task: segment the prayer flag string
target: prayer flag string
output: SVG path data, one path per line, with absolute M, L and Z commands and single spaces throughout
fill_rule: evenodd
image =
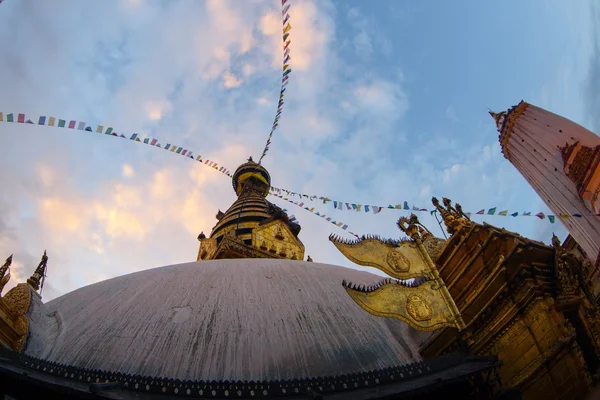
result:
M 64 128 L 91 133 L 103 134 L 112 137 L 128 139 L 123 133 L 118 133 L 111 127 L 104 128 L 104 125 L 99 125 L 94 129 L 88 124 L 82 121 L 58 119 L 50 116 L 40 116 L 36 124 L 30 119 L 26 118 L 25 113 L 18 113 L 15 122 L 15 114 L 11 113 L 5 114 L 0 111 L 0 122 L 14 122 L 28 124 L 48 126 Z M 234 175 L 225 167 L 220 165 L 216 162 L 208 159 L 203 159 L 201 155 L 196 155 L 190 150 L 174 144 L 169 143 L 161 145 L 157 139 L 148 137 L 144 138 L 137 133 L 133 133 L 129 138 L 130 141 L 146 144 L 154 147 L 163 149 L 175 154 L 191 159 L 206 165 L 229 177 Z
M 407 200 L 395 205 L 389 204 L 388 206 L 363 204 L 333 200 L 327 197 L 294 192 L 283 188 L 271 187 L 271 192 L 280 197 L 286 195 L 290 197 L 298 196 L 300 198 L 306 199 L 310 201 L 320 201 L 324 204 L 330 203 L 334 208 L 338 210 L 370 213 L 377 214 L 385 209 L 400 210 L 414 212 L 428 212 L 432 214 L 437 210 L 434 208 L 428 208 L 410 205 Z M 566 213 L 558 215 L 547 214 L 540 212 L 534 214 L 530 211 L 518 212 L 512 212 L 507 209 L 497 212 L 498 207 L 483 208 L 476 212 L 464 212 L 469 218 L 473 215 L 485 215 L 489 216 L 493 215 L 500 216 L 509 216 L 513 217 L 522 216 L 526 217 L 530 216 L 534 216 L 542 220 L 547 218 L 550 223 L 555 223 L 557 218 L 564 219 L 574 218 L 593 217 L 600 216 L 600 214 L 589 213 L 585 214 L 575 213 Z
M 288 198 L 296 196 L 311 201 L 320 201 L 324 204 L 330 203 L 337 210 L 361 212 L 377 214 L 385 209 L 400 210 L 414 212 L 428 212 L 432 214 L 436 212 L 436 208 L 427 208 L 410 205 L 408 201 L 404 201 L 398 204 L 385 206 L 362 204 L 333 200 L 327 197 L 294 192 L 286 189 L 270 186 L 270 194 L 296 204 Z M 40 116 L 35 123 L 23 113 L 6 113 L 0 112 L 0 122 L 31 124 L 64 128 L 91 133 L 97 133 L 119 138 L 128 139 L 123 133 L 118 133 L 111 127 L 105 128 L 104 125 L 98 125 L 95 130 L 87 122 L 57 118 L 50 116 Z M 201 163 L 231 178 L 234 174 L 225 167 L 214 161 L 207 159 L 203 159 L 201 155 L 195 156 L 191 150 L 167 142 L 164 146 L 159 143 L 158 139 L 149 137 L 143 138 L 138 133 L 134 133 L 129 137 L 130 141 L 147 144 L 153 147 L 160 148 Z M 565 213 L 557 215 L 547 214 L 542 212 L 534 213 L 530 211 L 518 212 L 512 212 L 507 209 L 499 211 L 497 206 L 489 208 L 483 208 L 476 212 L 464 212 L 469 217 L 475 215 L 525 217 L 535 216 L 541 220 L 547 219 L 551 223 L 555 223 L 557 218 L 562 219 L 592 217 L 596 217 L 600 215 L 591 213 L 582 214 L 576 213 Z M 311 208 L 302 207 L 311 212 Z M 321 214 L 314 214 L 320 216 Z
M 277 107 L 275 117 L 273 121 L 272 128 L 269 135 L 262 153 L 259 159 L 258 163 L 261 164 L 262 160 L 270 149 L 271 141 L 273 134 L 279 125 L 279 121 L 282 113 L 284 102 L 284 98 L 286 87 L 289 82 L 289 78 L 292 71 L 290 67 L 290 62 L 291 58 L 290 54 L 291 48 L 290 49 L 291 40 L 289 40 L 291 28 L 289 10 L 291 5 L 289 0 L 282 0 L 282 36 L 283 40 L 282 73 L 282 77 Z

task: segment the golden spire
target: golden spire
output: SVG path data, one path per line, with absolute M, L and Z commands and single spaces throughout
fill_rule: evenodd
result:
M 0 268 L 0 295 L 4 287 L 8 282 L 10 279 L 10 266 L 12 263 L 12 259 L 13 255 L 11 254 L 6 260 L 4 264 Z
M 457 203 L 453 208 L 451 200 L 447 198 L 443 198 L 442 200 L 445 207 L 441 206 L 438 199 L 433 196 L 432 202 L 441 215 L 447 228 L 447 233 L 454 234 L 462 225 L 470 225 L 471 222 L 468 216 L 465 215 L 460 204 Z
M 48 257 L 47 256 L 46 249 L 38 266 L 31 277 L 27 280 L 27 284 L 28 284 L 36 291 L 40 289 L 40 280 L 43 287 L 43 278 L 45 277 L 46 273 Z

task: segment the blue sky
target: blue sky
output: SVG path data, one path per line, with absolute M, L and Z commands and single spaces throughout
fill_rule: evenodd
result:
M 452 198 L 470 212 L 496 206 L 499 210 L 549 212 L 543 203 L 500 152 L 495 126 L 486 109 L 504 110 L 524 99 L 599 132 L 600 78 L 599 14 L 592 1 L 465 2 L 333 1 L 290 0 L 292 74 L 287 89 L 283 115 L 263 164 L 271 171 L 274 186 L 348 202 L 382 205 L 402 203 L 431 208 L 431 196 Z M 275 113 L 281 72 L 280 1 L 181 1 L 121 0 L 90 2 L 60 0 L 49 2 L 7 0 L 0 5 L 0 77 L 0 111 L 52 116 L 108 126 L 127 135 L 134 131 L 182 146 L 233 170 L 250 155 L 259 157 Z M 25 279 L 33 271 L 44 249 L 48 249 L 50 268 L 45 298 L 49 299 L 89 283 L 138 270 L 196 259 L 198 232 L 211 230 L 218 209 L 225 210 L 235 200 L 229 179 L 215 171 L 162 150 L 101 135 L 56 128 L 0 123 L 0 256 L 15 253 L 12 284 Z M 296 215 L 303 228 L 300 236 L 314 260 L 352 267 L 327 240 L 329 233 L 345 234 L 338 228 L 277 198 L 270 199 Z M 354 232 L 400 237 L 395 222 L 404 212 L 385 210 L 377 215 L 334 210 L 332 205 L 313 204 L 318 210 L 348 224 Z M 532 217 L 473 217 L 548 243 L 553 231 L 563 238 L 567 235 L 562 226 Z M 423 213 L 421 219 L 437 236 L 442 234 L 434 219 Z

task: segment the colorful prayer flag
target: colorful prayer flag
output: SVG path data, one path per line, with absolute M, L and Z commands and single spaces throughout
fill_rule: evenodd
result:
M 151 143 L 150 144 L 154 146 L 157 142 L 157 139 L 152 139 Z
M 484 209 L 479 210 L 481 211 L 476 212 L 476 214 L 481 215 L 483 215 L 485 211 Z
M 102 133 L 104 128 L 103 126 L 99 125 L 98 126 L 96 132 L 98 133 Z
M 25 121 L 25 114 L 19 113 L 18 116 L 18 123 L 24 123 Z
M 545 217 L 544 213 L 540 212 L 541 213 L 536 214 L 537 217 L 543 220 Z
M 402 207 L 406 210 L 409 210 L 410 209 L 408 204 L 407 201 L 404 201 L 404 207 Z
M 38 124 L 41 125 L 45 125 L 46 119 L 46 117 L 44 116 L 40 116 L 39 119 Z
M 14 122 L 13 119 L 13 114 L 11 113 L 9 114 L 7 114 L 7 122 Z
M 79 130 L 83 130 L 85 127 L 85 122 L 79 122 L 78 127 L 77 129 Z
M 186 148 L 185 150 L 182 151 L 181 155 L 184 155 L 184 157 L 187 152 Z
M 498 215 L 505 216 L 507 216 L 508 210 L 506 210 L 499 212 Z
M 75 128 L 76 122 L 77 121 L 71 120 L 69 123 L 68 128 L 73 129 Z
M 61 119 L 59 119 L 58 127 L 65 127 L 66 121 Z
M 107 128 L 107 129 L 105 133 L 106 135 L 110 135 L 112 133 L 113 129 L 114 128 L 111 127 Z
M 371 206 L 367 205 L 364 205 L 365 213 L 368 213 L 370 209 L 368 208 Z
M 555 216 L 553 215 L 549 215 L 547 216 L 551 223 L 555 223 Z
M 145 138 L 143 141 L 144 144 L 149 144 L 149 138 Z
M 512 213 L 511 216 L 515 217 L 518 216 L 518 212 L 514 212 L 516 213 Z
M 130 140 L 135 140 L 137 138 L 138 134 L 136 133 L 134 133 L 130 138 Z
M 283 32 L 284 34 L 289 32 L 291 29 L 292 28 L 290 23 L 289 23 L 283 28 Z
M 494 208 L 490 208 L 487 213 L 489 215 L 494 215 L 496 211 L 496 207 L 492 207 Z
M 372 206 L 374 214 L 376 214 L 380 212 L 382 208 L 383 207 L 376 206 Z
M 4 113 L 0 112 L 0 121 L 3 121 L 3 114 Z

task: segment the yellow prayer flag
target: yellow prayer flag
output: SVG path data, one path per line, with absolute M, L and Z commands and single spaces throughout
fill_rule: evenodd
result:
M 565 218 L 566 219 L 571 217 L 571 215 L 565 214 L 561 214 L 560 216 L 561 218 Z
M 358 204 L 357 207 L 356 212 L 357 210 L 357 212 L 361 210 L 362 206 L 363 205 Z
M 0 121 L 3 121 L 3 114 L 4 113 L 0 112 Z
M 173 147 L 172 146 L 170 151 L 173 152 L 179 147 L 175 145 Z
M 48 122 L 48 126 L 54 126 L 55 122 L 55 118 L 53 117 L 49 117 Z
M 290 64 L 285 64 L 283 67 L 284 72 L 286 69 L 288 69 L 289 65 Z
M 283 30 L 283 32 L 284 34 L 290 31 L 292 27 L 291 26 L 289 22 L 288 23 L 286 26 Z
M 99 125 L 98 126 L 96 132 L 98 133 L 102 133 L 103 131 L 103 126 Z

